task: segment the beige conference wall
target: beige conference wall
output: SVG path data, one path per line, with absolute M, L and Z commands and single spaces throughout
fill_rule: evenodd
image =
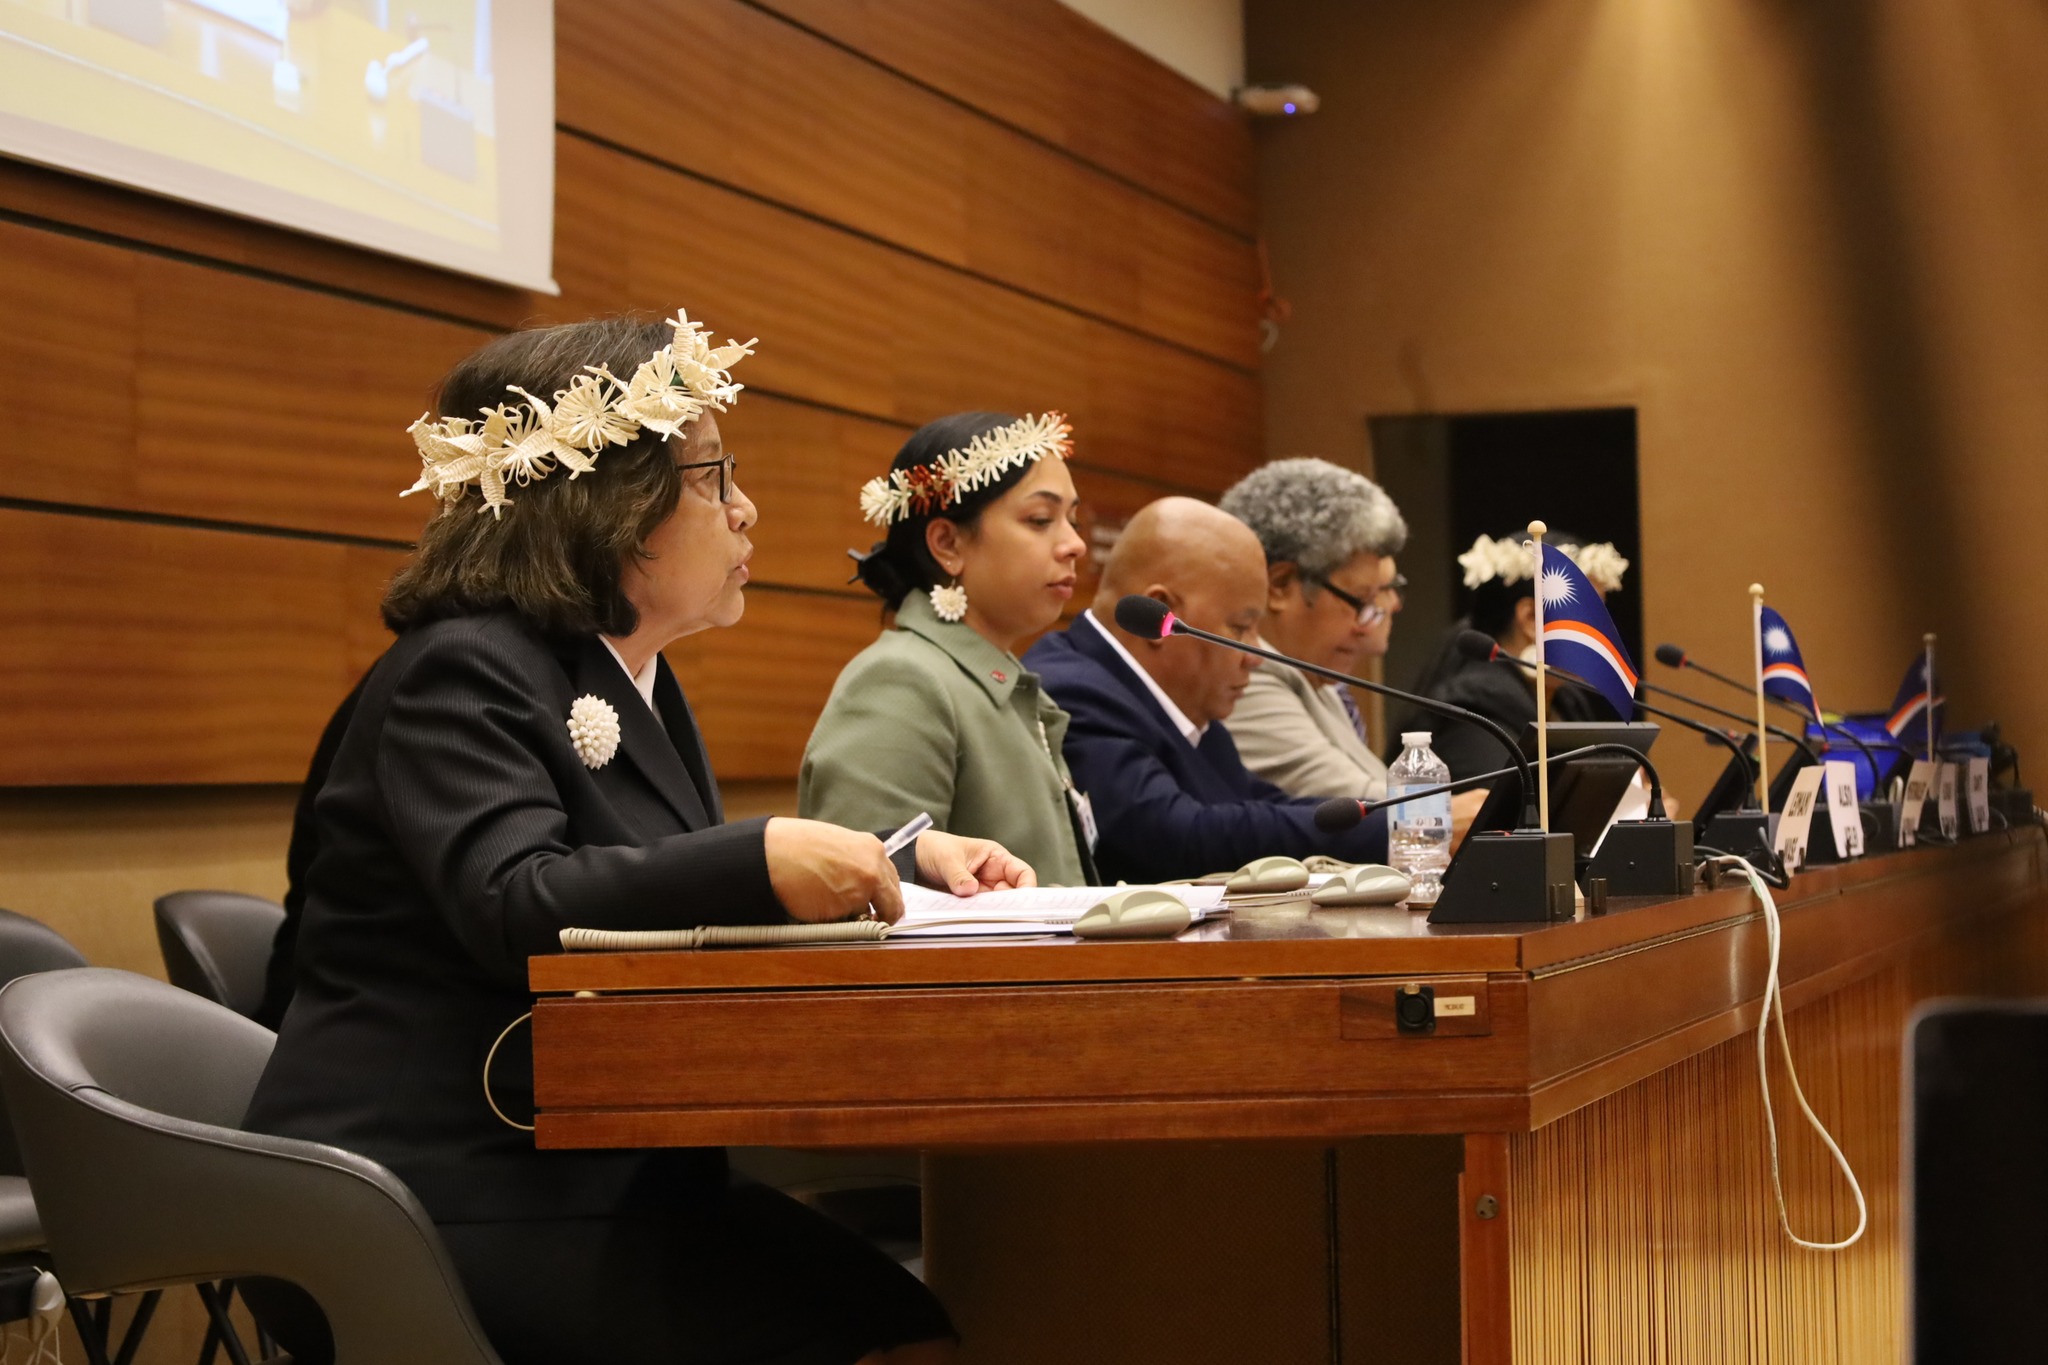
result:
M 1319 452 L 1369 467 L 1367 416 L 1625 404 L 1639 409 L 1646 632 L 1738 668 L 1748 659 L 1746 585 L 1758 579 L 1795 625 L 1824 705 L 1883 707 L 1924 630 L 1937 630 L 1955 720 L 1995 717 L 2048 765 L 2048 622 L 2040 593 L 2048 568 L 2048 125 L 2048 10 L 2026 0 L 1858 0 L 1799 6 L 1743 0 L 1528 0 L 1447 5 L 1427 0 L 1265 0 L 1248 8 L 1248 78 L 1302 80 L 1324 95 L 1322 113 L 1260 132 L 1260 204 L 1276 285 L 1295 311 L 1265 370 L 1268 452 Z M 1695 792 L 1714 764 L 1688 744 L 1666 761 Z

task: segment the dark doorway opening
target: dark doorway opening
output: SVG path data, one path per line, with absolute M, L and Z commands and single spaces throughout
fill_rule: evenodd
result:
M 1410 539 L 1399 563 L 1411 586 L 1390 642 L 1384 677 L 1395 686 L 1412 687 L 1470 604 L 1456 558 L 1481 534 L 1496 537 L 1525 529 L 1530 519 L 1541 518 L 1554 530 L 1610 543 L 1631 563 L 1620 589 L 1608 595 L 1607 605 L 1634 660 L 1643 665 L 1642 594 L 1636 412 L 1631 407 L 1556 411 L 1375 417 L 1369 423 L 1376 479 L 1397 502 L 1410 526 Z

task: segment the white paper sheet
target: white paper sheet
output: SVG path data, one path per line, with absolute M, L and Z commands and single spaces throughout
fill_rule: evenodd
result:
M 908 884 L 904 885 L 905 916 L 892 928 L 890 937 L 970 937 L 1067 933 L 1083 913 L 1110 895 L 1127 887 L 1053 887 L 987 892 L 967 898 Z M 1221 886 L 1174 886 L 1162 888 L 1188 904 L 1193 918 L 1198 921 L 1223 911 L 1224 892 Z

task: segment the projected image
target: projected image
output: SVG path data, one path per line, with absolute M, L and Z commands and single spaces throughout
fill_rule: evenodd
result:
M 74 136 L 247 182 L 474 251 L 496 252 L 504 229 L 500 191 L 500 71 L 494 61 L 494 0 L 0 0 L 0 115 L 63 129 Z M 204 201 L 214 197 L 139 174 L 130 183 Z

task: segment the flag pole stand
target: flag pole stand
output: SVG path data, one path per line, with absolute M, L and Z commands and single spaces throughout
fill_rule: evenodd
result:
M 1549 794 L 1547 716 L 1547 672 L 1545 638 L 1545 606 L 1543 592 L 1543 540 L 1548 528 L 1542 520 L 1533 520 L 1527 525 L 1534 564 L 1533 574 L 1534 631 L 1537 646 L 1535 684 L 1539 829 L 1549 831 Z
M 1749 589 L 1752 600 L 1752 628 L 1757 717 L 1757 774 L 1759 806 L 1767 817 L 1770 813 L 1770 778 L 1767 748 L 1768 726 L 1764 685 L 1761 611 L 1765 588 L 1753 582 Z
M 1930 632 L 1923 636 L 1927 701 L 1925 709 L 1924 731 L 1926 738 L 1925 760 L 1931 765 L 1935 762 L 1935 707 L 1937 694 L 1935 683 L 1934 656 L 1935 634 Z
M 1538 829 L 1474 832 L 1467 837 L 1444 875 L 1443 890 L 1427 918 L 1430 924 L 1519 923 L 1573 920 L 1577 906 L 1574 845 L 1570 834 L 1548 832 L 1548 762 L 1546 673 L 1543 650 L 1542 541 L 1546 526 L 1541 520 L 1529 523 L 1535 559 L 1534 601 L 1537 648 L 1536 701 Z

